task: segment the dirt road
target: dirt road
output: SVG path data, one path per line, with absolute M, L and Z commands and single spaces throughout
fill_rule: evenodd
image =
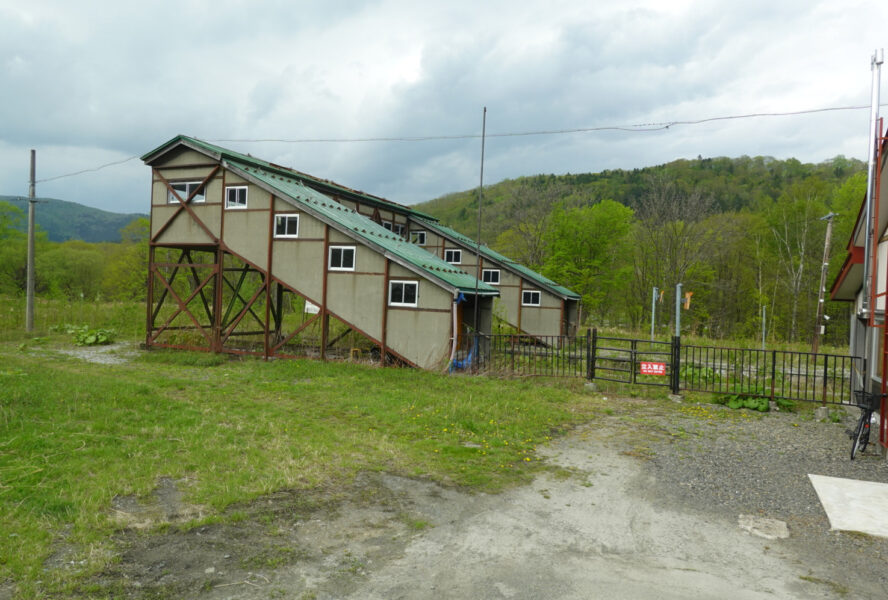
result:
M 822 512 L 808 494 L 807 481 L 781 474 L 769 490 L 765 467 L 742 458 L 755 453 L 754 432 L 786 427 L 797 440 L 809 440 L 813 431 L 829 440 L 842 435 L 834 423 L 795 424 L 792 417 L 773 415 L 759 421 L 715 428 L 719 439 L 737 446 L 738 457 L 696 434 L 684 448 L 668 430 L 686 432 L 682 422 L 672 422 L 658 440 L 654 449 L 640 459 L 637 437 L 626 436 L 625 415 L 572 432 L 543 451 L 553 468 L 527 486 L 496 495 L 472 494 L 423 481 L 375 473 L 362 475 L 349 490 L 277 494 L 244 508 L 244 518 L 232 523 L 146 535 L 133 530 L 120 536 L 121 560 L 93 583 L 119 597 L 357 599 L 491 598 L 516 599 L 690 599 L 878 598 L 888 545 L 885 540 L 830 532 Z M 800 498 L 805 506 L 788 517 L 769 513 L 767 501 L 781 492 Z M 744 488 L 757 487 L 750 501 L 712 473 L 737 472 Z M 759 519 L 779 517 L 765 532 L 775 540 L 752 533 Z M 882 474 L 884 462 L 873 456 L 855 464 Z M 746 517 L 733 503 L 763 507 Z M 871 574 L 855 579 L 855 568 L 873 564 Z M 786 470 L 799 462 L 791 455 L 778 458 Z M 722 487 L 739 500 L 719 501 Z M 658 465 L 657 453 L 670 459 Z M 796 510 L 783 501 L 775 506 Z M 847 458 L 835 462 L 845 469 Z M 171 514 L 185 509 L 172 506 Z

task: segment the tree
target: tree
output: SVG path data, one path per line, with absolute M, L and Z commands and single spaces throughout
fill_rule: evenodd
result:
M 25 234 L 20 230 L 21 224 L 24 219 L 24 212 L 8 202 L 0 201 L 0 293 L 7 294 L 19 294 L 24 289 L 26 276 L 27 247 Z
M 565 184 L 552 183 L 545 179 L 537 178 L 522 181 L 509 198 L 501 203 L 501 210 L 508 216 L 511 227 L 498 236 L 495 243 L 495 248 L 521 263 L 533 269 L 540 269 L 545 262 L 547 245 L 546 239 L 550 215 L 558 203 L 571 194 L 571 190 Z
M 647 192 L 639 199 L 638 224 L 634 231 L 635 251 L 635 267 L 633 283 L 635 302 L 638 309 L 633 323 L 637 326 L 653 286 L 672 291 L 678 283 L 689 284 L 687 277 L 692 268 L 700 266 L 709 255 L 718 236 L 720 226 L 719 222 L 707 223 L 705 219 L 713 212 L 714 201 L 712 197 L 695 188 L 683 190 L 675 180 L 665 176 L 653 176 L 647 180 Z
M 633 210 L 611 200 L 605 200 L 591 206 L 566 208 L 560 207 L 551 214 L 546 249 L 547 256 L 543 270 L 544 274 L 581 294 L 583 306 L 588 313 L 602 320 L 623 304 L 625 285 L 630 269 L 629 235 L 633 218 Z
M 828 196 L 828 186 L 819 178 L 811 177 L 794 185 L 780 197 L 766 216 L 772 236 L 773 250 L 780 269 L 777 287 L 785 292 L 788 327 L 786 337 L 791 342 L 796 340 L 799 332 L 800 308 L 812 309 L 816 299 L 820 271 L 818 267 L 822 258 L 825 225 L 820 219 L 827 214 L 826 200 Z M 805 310 L 811 317 L 804 320 L 813 327 L 814 310 Z

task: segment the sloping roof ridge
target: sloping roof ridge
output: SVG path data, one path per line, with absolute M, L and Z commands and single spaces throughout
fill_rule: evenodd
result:
M 483 254 L 492 259 L 510 266 L 514 269 L 530 279 L 535 281 L 540 284 L 550 288 L 558 294 L 576 298 L 580 298 L 580 295 L 537 272 L 514 260 L 505 256 L 483 244 L 480 244 L 480 249 Z M 477 242 L 471 238 L 435 220 L 435 222 L 419 219 L 424 222 L 429 226 L 437 229 L 446 235 L 449 235 L 473 247 L 478 247 Z
M 319 211 L 345 229 L 391 252 L 406 262 L 441 279 L 448 284 L 463 292 L 475 286 L 475 277 L 465 271 L 456 268 L 439 257 L 413 244 L 391 232 L 355 210 L 347 207 L 302 182 L 297 178 L 254 163 L 247 164 L 236 158 L 228 158 L 229 163 L 248 173 L 299 187 L 299 194 L 295 194 L 290 190 L 275 186 L 282 193 Z M 479 281 L 479 290 L 486 293 L 498 293 L 497 289 Z M 471 279 L 471 286 L 458 282 L 459 278 Z
M 165 148 L 181 141 L 202 147 L 224 158 L 235 159 L 268 169 L 292 175 L 298 178 L 302 178 L 347 194 L 360 197 L 378 203 L 391 206 L 414 216 L 436 221 L 435 217 L 401 204 L 363 191 L 357 190 L 331 180 L 317 177 L 290 167 L 281 165 L 219 146 L 199 138 L 181 134 L 142 156 L 143 160 Z

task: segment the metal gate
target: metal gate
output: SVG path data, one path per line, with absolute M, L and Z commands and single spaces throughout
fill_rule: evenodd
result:
M 457 356 L 474 370 L 508 375 L 562 377 L 584 377 L 589 380 L 668 388 L 674 394 L 684 390 L 728 395 L 848 405 L 856 405 L 855 393 L 862 388 L 865 359 L 854 356 L 761 349 L 683 345 L 679 336 L 668 342 L 598 335 L 597 329 L 593 329 L 584 336 L 476 335 L 469 341 L 477 351 L 464 350 Z

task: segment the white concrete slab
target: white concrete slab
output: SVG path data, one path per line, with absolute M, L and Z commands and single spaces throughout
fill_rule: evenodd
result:
M 888 537 L 888 484 L 809 474 L 809 478 L 822 503 L 833 530 L 855 531 L 877 536 Z

